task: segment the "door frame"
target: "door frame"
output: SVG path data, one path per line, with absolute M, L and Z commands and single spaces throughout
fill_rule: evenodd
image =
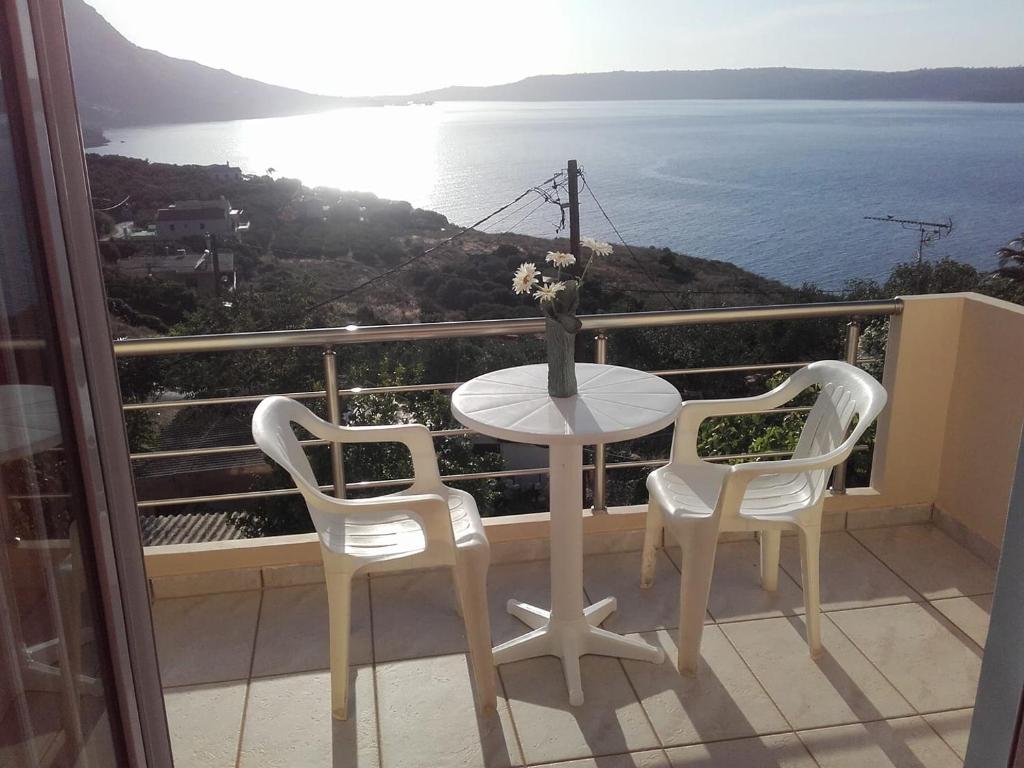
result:
M 1024 743 L 1022 739 L 1022 720 L 1024 716 L 1024 655 L 1021 651 L 1021 639 L 1024 634 L 1024 509 L 1024 439 L 1021 439 L 997 574 L 988 634 L 984 652 L 964 768 L 1018 768 L 1024 765 Z

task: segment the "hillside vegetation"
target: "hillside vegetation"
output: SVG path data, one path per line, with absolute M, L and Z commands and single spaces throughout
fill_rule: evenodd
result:
M 231 185 L 214 182 L 197 166 L 175 166 L 113 156 L 88 156 L 93 195 L 100 199 L 130 199 L 126 217 L 150 221 L 156 208 L 176 199 L 226 197 L 247 211 L 252 223 L 243 243 L 230 244 L 244 277 L 238 290 L 220 299 L 201 296 L 175 283 L 120 275 L 113 262 L 137 247 L 122 241 L 102 241 L 110 312 L 118 335 L 197 334 L 540 315 L 535 303 L 511 293 L 511 270 L 525 260 L 542 261 L 547 251 L 567 248 L 566 242 L 512 234 L 472 231 L 445 245 L 444 241 L 461 230 L 440 214 L 363 193 L 307 188 L 296 180 L 253 177 Z M 823 301 L 838 298 L 809 285 L 791 288 L 722 262 L 694 258 L 668 249 L 616 245 L 612 254 L 595 262 L 582 291 L 581 313 Z M 638 329 L 611 333 L 609 362 L 650 370 L 792 362 L 843 356 L 845 318 Z M 199 398 L 323 390 L 322 349 L 305 348 L 132 359 L 120 363 L 122 394 L 126 401 L 149 401 L 163 393 Z M 346 388 L 462 381 L 487 371 L 544 360 L 544 342 L 537 336 L 345 345 L 338 348 L 339 379 Z M 1012 259 L 1004 273 L 985 274 L 968 265 L 940 259 L 897 266 L 885 283 L 851 281 L 841 299 L 871 299 L 918 293 L 976 290 L 1024 304 L 1024 285 Z M 134 451 L 175 449 L 166 435 L 207 431 L 222 444 L 248 429 L 252 405 L 180 409 L 161 416 L 149 411 L 128 413 L 129 438 Z M 789 413 L 708 421 L 699 437 L 703 456 L 793 449 L 804 414 Z M 412 420 L 436 430 L 455 428 L 444 390 L 382 395 L 363 393 L 345 398 L 345 418 L 351 424 L 386 424 Z M 302 500 L 281 496 L 243 505 L 220 505 L 246 534 L 263 535 L 312 529 Z M 457 484 L 475 493 L 486 515 L 545 509 L 542 480 L 480 480 Z M 740 396 L 762 392 L 786 374 L 773 370 L 673 376 L 685 398 Z M 481 472 L 504 468 L 502 455 L 458 435 L 435 441 L 443 473 Z M 348 481 L 409 477 L 408 456 L 391 448 L 346 450 L 345 463 Z M 643 502 L 645 470 L 625 469 L 608 474 L 608 498 L 612 505 Z M 669 431 L 609 448 L 609 461 L 638 461 L 667 455 Z M 885 350 L 888 318 L 865 322 L 860 352 L 877 374 Z M 269 474 L 223 476 L 218 491 L 287 488 L 291 481 L 277 470 Z M 848 476 L 852 487 L 867 481 L 871 452 L 855 453 Z M 594 339 L 581 334 L 577 351 L 579 360 L 594 360 Z M 326 451 L 313 449 L 312 461 L 322 479 L 329 475 Z M 189 477 L 176 477 L 183 495 L 189 495 Z M 148 471 L 158 471 L 163 459 L 145 462 Z M 217 505 L 203 505 L 187 511 L 216 511 Z M 442 246 L 422 259 L 425 248 Z

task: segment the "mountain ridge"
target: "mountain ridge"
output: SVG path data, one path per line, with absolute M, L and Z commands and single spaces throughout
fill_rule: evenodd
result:
M 1008 103 L 1024 102 L 1024 66 L 971 68 L 949 67 L 890 72 L 881 71 L 771 67 L 737 69 L 640 71 L 622 70 L 607 72 L 532 76 L 510 83 L 488 86 L 453 86 L 421 92 L 406 98 L 424 101 L 555 101 L 691 99 L 874 100 L 966 101 Z
M 1024 67 L 944 68 L 889 72 L 772 67 L 743 69 L 624 71 L 531 76 L 512 83 L 484 86 L 451 86 L 415 94 L 359 98 L 319 95 L 267 83 L 141 47 L 129 41 L 84 0 L 64 0 L 79 110 L 88 147 L 106 143 L 101 130 L 121 126 L 204 122 L 295 115 L 353 106 L 376 106 L 438 101 L 568 101 L 698 99 L 766 99 L 915 100 L 995 102 L 1024 102 Z
M 132 43 L 83 0 L 64 0 L 64 6 L 78 103 L 83 125 L 94 137 L 97 130 L 119 126 L 187 122 L 198 122 L 300 114 L 369 103 L 365 100 L 319 95 L 265 83 L 191 61 L 168 56 Z

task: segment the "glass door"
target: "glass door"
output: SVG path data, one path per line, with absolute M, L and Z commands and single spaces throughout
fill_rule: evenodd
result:
M 3 768 L 169 766 L 170 760 L 128 462 L 117 400 L 115 375 L 88 198 L 59 0 L 0 0 L 0 764 Z

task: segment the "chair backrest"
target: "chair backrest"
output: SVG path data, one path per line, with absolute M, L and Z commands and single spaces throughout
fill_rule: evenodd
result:
M 252 421 L 254 441 L 269 457 L 287 471 L 304 498 L 322 544 L 326 566 L 328 554 L 377 562 L 418 557 L 419 566 L 451 564 L 455 550 L 452 522 L 444 495 L 430 433 L 425 426 L 416 424 L 363 427 L 339 426 L 322 420 L 298 402 L 282 396 L 272 396 L 263 400 L 255 410 Z M 414 479 L 407 489 L 373 498 L 348 499 L 329 496 L 321 491 L 308 459 L 292 426 L 299 425 L 319 439 L 342 443 L 404 443 L 411 453 Z
M 266 455 L 288 472 L 296 486 L 305 499 L 314 518 L 314 524 L 320 528 L 315 511 L 334 504 L 340 500 L 328 496 L 320 491 L 318 482 L 307 456 L 294 432 L 293 424 L 297 424 L 312 432 L 318 431 L 316 422 L 329 426 L 301 404 L 289 398 L 277 396 L 264 399 L 255 410 L 252 421 L 253 439 Z
M 870 374 L 845 362 L 828 360 L 813 363 L 795 372 L 788 383 L 793 389 L 802 391 L 816 386 L 820 391 L 808 415 L 793 455 L 794 459 L 812 458 L 826 454 L 844 445 L 849 449 L 843 452 L 847 456 L 884 407 L 887 397 L 885 390 Z M 810 473 L 814 499 L 823 493 L 829 470 L 823 469 Z M 857 422 L 851 431 L 850 426 L 856 416 Z

